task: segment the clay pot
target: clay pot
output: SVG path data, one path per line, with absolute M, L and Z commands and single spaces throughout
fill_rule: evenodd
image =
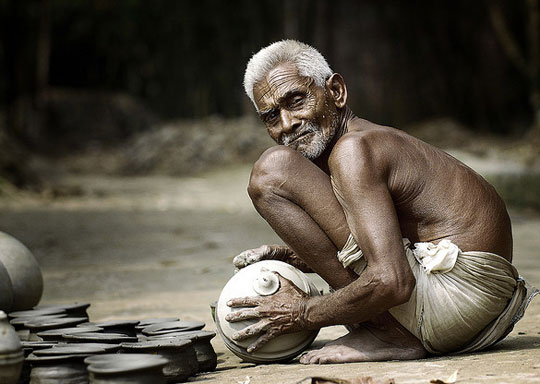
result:
M 161 340 L 174 339 L 178 338 L 191 340 L 193 347 L 195 351 L 198 364 L 198 372 L 207 372 L 215 370 L 217 363 L 217 356 L 210 341 L 216 336 L 216 333 L 212 331 L 201 330 L 197 331 L 177 332 L 169 334 L 166 334 L 149 337 L 149 340 Z
M 107 354 L 93 356 L 84 360 L 87 365 L 91 384 L 165 384 L 166 380 L 162 370 L 164 366 L 168 363 L 168 360 L 160 356 L 145 354 Z
M 259 363 L 282 362 L 292 359 L 308 347 L 317 336 L 318 331 L 303 331 L 280 336 L 272 340 L 258 350 L 249 354 L 246 349 L 257 337 L 253 337 L 242 341 L 232 341 L 232 334 L 256 322 L 255 320 L 249 320 L 231 323 L 227 322 L 224 317 L 233 310 L 225 304 L 230 300 L 234 298 L 259 295 L 268 296 L 273 294 L 279 290 L 280 284 L 278 277 L 272 272 L 277 272 L 282 276 L 291 281 L 299 288 L 311 296 L 319 295 L 319 291 L 310 281 L 304 273 L 292 266 L 283 262 L 270 260 L 255 263 L 242 269 L 231 278 L 223 289 L 218 300 L 215 319 L 217 330 L 228 349 L 245 361 Z
M 147 353 L 162 356 L 170 361 L 163 367 L 163 372 L 168 382 L 175 382 L 184 381 L 198 372 L 198 364 L 195 350 L 190 340 L 177 338 L 175 339 L 168 339 L 149 341 L 134 343 L 122 343 L 121 347 L 124 353 Z
M 13 237 L 0 231 L 0 262 L 4 267 L 8 274 L 11 282 L 13 299 L 11 308 L 7 308 L 8 311 L 29 309 L 38 304 L 43 292 L 43 280 L 40 268 L 36 260 L 30 251 L 20 242 Z M 4 298 L 0 301 L 9 301 Z
M 195 330 L 199 330 L 205 327 L 205 322 L 195 321 L 175 321 L 173 322 L 158 323 L 149 326 L 143 329 L 142 332 L 144 335 L 151 336 L 170 333 L 175 332 L 179 332 Z
M 88 374 L 83 360 L 90 355 L 86 354 L 60 355 L 43 356 L 39 356 L 32 354 L 26 358 L 26 363 L 30 364 L 31 368 L 30 377 L 30 384 L 60 383 L 65 384 L 88 384 Z
M 7 384 L 14 384 L 18 381 L 23 363 L 24 358 L 21 344 L 16 332 L 13 327 L 9 324 L 7 316 L 4 312 L 0 310 L 0 383 Z
M 0 310 L 7 312 L 11 311 L 13 303 L 13 293 L 11 280 L 8 272 L 0 260 Z

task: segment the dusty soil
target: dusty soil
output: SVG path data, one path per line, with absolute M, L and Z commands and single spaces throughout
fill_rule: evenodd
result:
M 190 177 L 177 178 L 158 176 L 124 178 L 117 176 L 65 176 L 56 181 L 59 193 L 44 196 L 7 194 L 0 199 L 0 230 L 16 236 L 33 251 L 41 266 L 45 281 L 45 287 L 42 303 L 91 302 L 90 315 L 92 320 L 125 319 L 166 316 L 177 316 L 184 320 L 199 319 L 205 321 L 208 329 L 215 329 L 210 316 L 209 304 L 217 299 L 221 288 L 232 274 L 231 260 L 234 255 L 247 248 L 279 241 L 268 226 L 253 209 L 245 192 L 250 166 L 238 165 Z M 395 378 L 396 383 L 428 383 L 430 379 L 445 379 L 458 370 L 458 382 L 517 383 L 540 382 L 540 298 L 532 302 L 526 315 L 506 340 L 486 352 L 456 356 L 447 356 L 407 362 L 362 363 L 342 365 L 304 366 L 297 363 L 256 366 L 242 362 L 225 348 L 220 339 L 212 340 L 219 357 L 218 371 L 194 377 L 190 380 L 211 383 L 295 383 L 309 376 L 327 376 L 345 378 L 372 376 L 377 379 Z M 540 263 L 537 255 L 540 244 L 540 216 L 522 211 L 512 211 L 515 245 L 515 263 L 523 275 L 536 286 L 540 286 Z M 315 343 L 315 347 L 344 333 L 344 327 L 332 327 L 322 331 Z

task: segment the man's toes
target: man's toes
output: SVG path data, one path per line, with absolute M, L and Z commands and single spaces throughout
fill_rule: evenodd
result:
M 315 357 L 319 351 L 320 350 L 316 350 L 308 352 L 301 356 L 300 361 L 300 363 L 305 364 L 312 364 L 311 360 L 312 362 L 313 357 Z

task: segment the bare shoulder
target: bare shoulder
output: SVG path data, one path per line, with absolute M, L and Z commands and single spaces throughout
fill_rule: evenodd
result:
M 389 172 L 394 163 L 399 150 L 410 146 L 409 140 L 417 140 L 405 133 L 394 128 L 378 125 L 362 119 L 357 119 L 348 126 L 349 130 L 336 143 L 331 153 L 329 160 L 329 164 L 331 169 L 344 164 L 349 167 L 351 162 L 355 162 L 362 166 L 366 166 L 375 171 L 382 172 Z
M 394 128 L 380 126 L 360 119 L 349 127 L 349 131 L 339 139 L 332 151 L 329 161 L 331 176 L 342 184 L 357 183 L 359 189 L 383 184 L 391 195 L 400 224 L 402 235 L 414 242 L 450 239 L 464 250 L 486 251 L 496 253 L 511 260 L 512 250 L 512 243 L 509 217 L 504 203 L 493 187 L 476 172 L 444 151 Z

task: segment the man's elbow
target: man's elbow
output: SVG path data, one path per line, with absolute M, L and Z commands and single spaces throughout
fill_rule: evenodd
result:
M 388 309 L 408 302 L 415 288 L 416 282 L 414 275 L 410 272 L 400 276 L 392 276 L 391 278 L 383 279 L 381 286 L 384 300 L 387 303 Z

